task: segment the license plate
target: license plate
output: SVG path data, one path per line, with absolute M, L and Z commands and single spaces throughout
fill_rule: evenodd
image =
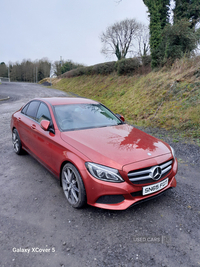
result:
M 143 187 L 142 193 L 143 195 L 147 195 L 158 191 L 164 188 L 168 185 L 168 178 L 158 183 L 151 185 Z

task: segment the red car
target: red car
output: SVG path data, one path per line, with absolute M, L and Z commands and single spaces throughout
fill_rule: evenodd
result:
M 42 98 L 40 99 L 33 99 L 12 115 L 11 123 L 12 137 L 14 151 L 18 154 L 22 154 L 24 150 L 34 157 L 59 179 L 65 195 L 69 203 L 76 208 L 80 208 L 86 203 L 93 206 L 107 209 L 124 210 L 132 205 L 156 196 L 168 189 L 176 186 L 177 160 L 174 154 L 174 150 L 167 144 L 125 123 L 122 116 L 114 114 L 103 105 L 95 101 L 83 98 Z

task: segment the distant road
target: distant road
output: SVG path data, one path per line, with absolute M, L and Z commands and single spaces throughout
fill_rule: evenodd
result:
M 25 102 L 33 98 L 38 97 L 58 96 L 67 96 L 67 94 L 62 91 L 57 90 L 50 87 L 48 88 L 42 86 L 34 83 L 6 82 L 2 82 L 0 86 L 0 99 L 5 98 L 9 96 L 10 98 L 9 102 L 10 101 L 17 101 L 21 100 Z

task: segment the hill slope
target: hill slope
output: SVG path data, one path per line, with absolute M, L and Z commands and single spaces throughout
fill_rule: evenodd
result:
M 53 81 L 54 87 L 65 91 L 74 93 L 84 97 L 90 98 L 101 102 L 110 108 L 114 112 L 123 114 L 126 120 L 135 125 L 142 126 L 162 127 L 168 130 L 178 131 L 184 136 L 189 136 L 193 138 L 197 138 L 198 142 L 200 137 L 200 57 L 188 60 L 184 59 L 175 63 L 170 69 L 163 69 L 159 71 L 150 73 L 146 75 L 124 76 L 120 76 L 113 74 L 106 76 L 101 75 L 83 76 L 62 79 L 58 78 Z

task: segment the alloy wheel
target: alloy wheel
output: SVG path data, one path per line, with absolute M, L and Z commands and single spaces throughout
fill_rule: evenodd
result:
M 63 184 L 63 188 L 65 195 L 67 199 L 71 205 L 75 205 L 79 200 L 79 189 L 77 179 L 77 177 L 74 171 L 69 167 L 67 167 L 63 172 L 63 176 L 62 180 Z
M 17 132 L 14 130 L 12 134 L 12 138 L 13 146 L 15 152 L 18 153 L 20 148 L 20 144 Z

